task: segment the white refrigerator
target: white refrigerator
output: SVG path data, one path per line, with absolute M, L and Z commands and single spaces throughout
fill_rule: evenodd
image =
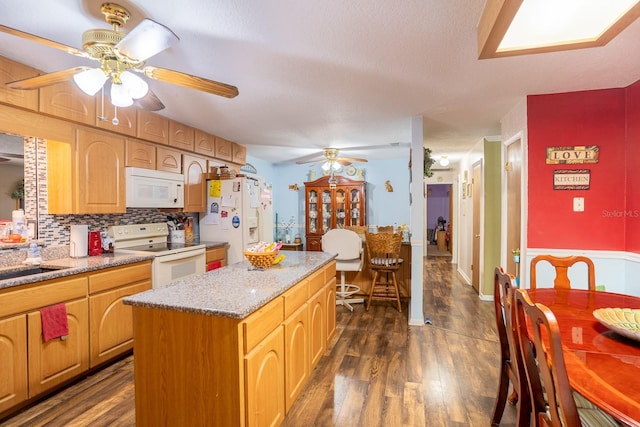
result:
M 200 219 L 200 241 L 228 242 L 228 264 L 242 261 L 244 257 L 243 253 L 245 249 L 261 241 L 273 242 L 273 223 L 271 186 L 258 177 L 242 177 L 226 180 L 206 180 L 207 202 L 207 211 Z

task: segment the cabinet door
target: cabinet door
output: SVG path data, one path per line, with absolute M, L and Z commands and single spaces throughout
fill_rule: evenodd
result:
M 262 341 L 244 358 L 245 372 L 245 382 L 246 426 L 275 426 L 281 424 L 285 416 L 284 367 L 284 339 L 282 327 L 278 327 Z
M 187 154 L 183 154 L 183 172 L 185 176 L 184 212 L 204 212 L 206 208 L 205 182 L 202 175 L 206 172 L 207 163 L 205 159 Z
M 346 222 L 346 215 L 348 200 L 348 189 L 343 187 L 341 188 L 337 188 L 334 195 L 335 197 L 335 228 L 343 229 L 347 223 Z
M 96 103 L 96 109 L 95 126 L 107 130 L 129 136 L 135 137 L 137 130 L 137 113 L 134 107 L 123 108 L 115 107 L 111 102 L 108 96 L 105 93 L 104 103 L 100 95 L 95 95 Z M 114 120 L 117 116 L 116 124 L 114 124 Z
M 219 137 L 215 137 L 215 147 L 216 153 L 215 157 L 220 160 L 227 161 L 232 161 L 233 155 L 232 142 Z
M 306 303 L 284 321 L 285 349 L 285 405 L 287 413 L 304 386 L 309 376 L 310 369 L 309 350 L 308 311 L 308 306 Z
M 160 146 L 156 146 L 156 170 L 177 173 L 182 173 L 182 154 L 180 151 Z
M 194 128 L 178 122 L 171 120 L 169 122 L 169 145 L 176 148 L 189 151 L 194 151 Z
M 156 160 L 156 149 L 155 145 L 137 140 L 127 139 L 126 144 L 126 158 L 125 165 L 129 166 L 155 170 Z
M 348 202 L 346 215 L 347 219 L 347 225 L 357 226 L 361 226 L 365 225 L 365 196 L 363 187 L 364 183 L 356 188 L 352 187 L 347 189 L 346 198 L 347 202 Z
M 132 306 L 124 305 L 122 301 L 125 297 L 151 289 L 151 280 L 94 295 L 89 297 L 90 323 L 90 369 L 133 348 Z
M 336 330 L 336 277 L 334 276 L 329 282 L 326 288 L 325 298 L 326 304 L 325 303 L 326 311 L 326 336 L 327 346 L 335 334 Z
M 167 145 L 169 140 L 168 138 L 169 130 L 169 120 L 165 117 L 159 115 L 145 110 L 137 109 L 137 129 L 136 136 L 142 139 L 158 143 Z
M 125 139 L 110 135 L 83 129 L 79 129 L 77 135 L 77 168 L 76 181 L 78 192 L 76 198 L 77 202 L 76 213 L 126 213 L 125 186 Z
M 215 157 L 215 137 L 209 134 L 198 129 L 195 129 L 195 152 L 202 155 L 209 157 Z
M 22 64 L 15 62 L 0 56 L 0 102 L 4 102 L 34 111 L 38 109 L 38 90 L 26 90 L 12 89 L 6 86 L 5 83 L 24 79 L 37 76 L 39 74 L 38 70 L 34 69 Z
M 310 355 L 310 369 L 315 368 L 326 348 L 326 310 L 325 289 L 323 288 L 309 300 L 309 333 Z
M 54 339 L 44 343 L 42 336 L 41 317 L 39 311 L 27 313 L 28 330 L 29 365 L 29 398 L 35 396 L 55 386 L 80 374 L 89 368 L 88 345 L 89 341 L 88 326 L 88 305 L 87 298 L 66 303 L 69 334 L 66 340 Z
M 0 366 L 3 366 L 0 370 L 0 413 L 7 409 L 20 403 L 28 398 L 27 387 L 27 324 L 25 315 L 21 315 L 0 320 Z
M 96 110 L 94 97 L 87 95 L 83 92 L 72 82 L 65 82 L 43 87 L 39 89 L 39 111 L 48 114 L 65 119 L 90 125 L 95 125 Z
M 333 195 L 329 189 L 324 189 L 320 195 L 321 199 L 321 210 L 320 214 L 321 218 L 321 230 L 322 234 L 326 233 L 329 229 L 335 228 L 334 223 L 334 214 Z
M 240 165 L 244 165 L 246 162 L 246 147 L 236 143 L 233 143 L 232 148 L 232 161 Z

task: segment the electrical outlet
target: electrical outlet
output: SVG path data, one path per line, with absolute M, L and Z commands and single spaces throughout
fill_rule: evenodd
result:
M 575 197 L 573 200 L 573 211 L 576 212 L 584 212 L 584 198 L 580 197 Z

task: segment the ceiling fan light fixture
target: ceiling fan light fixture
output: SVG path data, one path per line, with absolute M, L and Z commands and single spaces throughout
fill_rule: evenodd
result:
M 93 68 L 73 75 L 73 79 L 77 86 L 85 93 L 90 96 L 94 95 L 102 88 L 108 77 L 101 68 Z
M 133 99 L 131 95 L 127 89 L 124 84 L 117 84 L 112 81 L 110 95 L 112 104 L 118 107 L 127 107 L 133 105 Z
M 133 99 L 138 99 L 144 97 L 148 92 L 149 88 L 148 84 L 145 80 L 131 72 L 125 71 L 120 74 L 120 79 L 125 89 Z
M 327 161 L 328 162 L 323 163 L 321 167 L 323 171 L 327 171 L 331 169 L 331 162 Z
M 450 162 L 448 158 L 448 156 L 441 156 L 441 158 L 439 162 L 440 166 L 445 167 L 449 166 Z

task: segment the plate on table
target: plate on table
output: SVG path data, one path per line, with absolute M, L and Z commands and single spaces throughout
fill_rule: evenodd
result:
M 619 334 L 633 340 L 640 341 L 640 309 L 620 308 L 601 308 L 593 311 L 593 315 L 600 323 Z

